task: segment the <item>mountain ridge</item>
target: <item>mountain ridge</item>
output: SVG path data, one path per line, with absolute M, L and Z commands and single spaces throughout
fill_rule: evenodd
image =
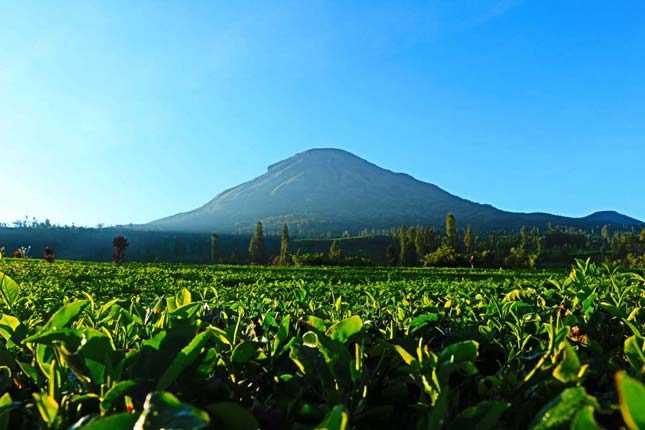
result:
M 544 227 L 548 224 L 587 227 L 605 224 L 624 226 L 643 225 L 640 221 L 614 211 L 600 211 L 581 218 L 574 218 L 540 212 L 526 213 L 504 211 L 493 206 L 468 200 L 452 194 L 433 184 L 421 181 L 408 174 L 395 172 L 381 167 L 342 149 L 332 148 L 313 148 L 268 166 L 265 173 L 251 180 L 221 192 L 201 207 L 157 220 L 143 226 L 147 229 L 202 232 L 215 231 L 230 233 L 250 232 L 257 221 L 261 221 L 269 228 L 277 228 L 284 223 L 294 225 L 299 233 L 318 233 L 375 228 L 380 229 L 404 225 L 441 225 L 446 214 L 453 211 L 460 225 L 470 224 L 477 230 L 484 231 L 517 229 L 522 226 Z

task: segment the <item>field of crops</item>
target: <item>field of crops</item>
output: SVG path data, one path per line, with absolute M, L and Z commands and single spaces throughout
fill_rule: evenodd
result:
M 577 429 L 618 428 L 645 429 L 645 310 L 645 278 L 580 262 L 570 273 L 493 271 L 457 269 L 339 268 L 278 268 L 80 263 L 3 260 L 0 268 L 0 430 L 42 428 L 65 429 L 314 429 Z

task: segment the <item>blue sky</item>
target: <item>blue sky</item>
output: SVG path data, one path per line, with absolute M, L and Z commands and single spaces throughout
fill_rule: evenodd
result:
M 220 191 L 262 174 L 268 165 L 311 147 L 341 147 L 390 170 L 405 172 L 466 198 L 514 211 L 545 211 L 574 216 L 611 208 L 645 220 L 645 54 L 645 5 L 642 1 L 540 0 L 335 1 L 281 2 L 116 1 L 0 2 L 0 221 L 11 221 L 27 215 L 80 225 L 144 222 L 202 205 Z

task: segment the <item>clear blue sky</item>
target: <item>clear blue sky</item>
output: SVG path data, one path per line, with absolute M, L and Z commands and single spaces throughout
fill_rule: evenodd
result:
M 311 147 L 340 147 L 389 169 L 408 173 L 466 198 L 515 211 L 545 211 L 574 216 L 611 208 L 645 220 L 645 3 L 641 1 L 490 0 L 368 1 L 217 2 L 211 1 L 80 1 L 53 2 L 21 1 L 0 3 L 0 221 L 11 221 L 28 215 L 57 222 L 82 224 L 144 222 L 200 206 L 222 190 L 262 174 L 270 164 Z

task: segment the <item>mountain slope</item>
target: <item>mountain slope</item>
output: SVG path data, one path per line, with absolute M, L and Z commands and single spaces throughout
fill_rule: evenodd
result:
M 441 225 L 447 212 L 453 212 L 460 225 L 470 224 L 478 230 L 516 229 L 523 225 L 545 227 L 548 223 L 578 226 L 602 225 L 606 223 L 620 225 L 638 225 L 640 221 L 612 212 L 604 212 L 578 219 L 538 213 L 528 214 L 505 212 L 490 206 L 469 201 L 453 195 L 434 185 L 417 180 L 407 174 L 395 173 L 372 164 L 346 151 L 335 149 L 312 149 L 270 166 L 265 174 L 255 179 L 225 191 L 200 208 L 149 223 L 144 227 L 157 230 L 188 231 L 249 232 L 256 221 L 261 221 L 269 228 L 276 228 L 284 222 L 302 233 L 319 233 L 368 228 L 385 228 L 401 225 Z

